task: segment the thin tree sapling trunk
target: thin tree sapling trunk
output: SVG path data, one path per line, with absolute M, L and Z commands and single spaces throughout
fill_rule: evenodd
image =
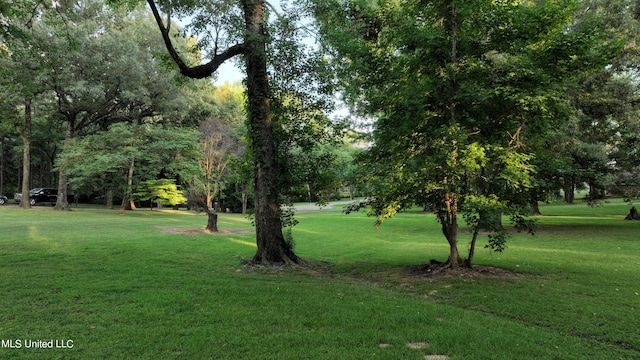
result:
M 135 205 L 132 199 L 132 193 L 133 175 L 135 163 L 135 158 L 131 157 L 130 165 L 127 171 L 127 184 L 123 198 L 120 210 L 120 215 L 126 210 L 135 210 Z
M 67 191 L 68 176 L 64 167 L 61 167 L 59 171 L 58 180 L 58 195 L 54 209 L 57 210 L 71 210 L 68 202 Z M 74 134 L 73 130 L 74 126 L 74 122 L 69 120 L 65 134 L 65 141 L 71 140 Z
M 478 235 L 479 235 L 479 230 L 475 229 L 473 232 L 471 244 L 470 245 L 468 257 L 466 261 L 465 260 L 465 265 L 470 268 L 472 268 L 473 264 L 473 260 L 474 256 L 476 243 Z
M 25 101 L 24 125 L 21 130 L 19 124 L 19 111 L 16 112 L 16 129 L 22 141 L 23 145 L 22 177 L 23 181 L 21 187 L 22 196 L 20 204 L 21 208 L 27 209 L 31 208 L 29 196 L 31 175 L 30 174 L 30 160 L 31 138 L 31 99 L 27 98 Z

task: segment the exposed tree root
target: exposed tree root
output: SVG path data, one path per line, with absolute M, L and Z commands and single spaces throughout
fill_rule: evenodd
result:
M 331 273 L 332 265 L 329 263 L 322 261 L 297 257 L 297 261 L 281 262 L 262 262 L 258 263 L 253 260 L 255 259 L 247 260 L 243 265 L 248 268 L 265 269 L 290 270 L 308 270 L 319 273 Z
M 280 255 L 273 257 L 266 256 L 266 254 L 256 254 L 247 264 L 248 266 L 281 268 L 284 267 L 297 267 L 304 266 L 305 261 L 295 255 L 291 251 L 291 254 L 287 254 L 283 250 Z
M 434 259 L 431 259 L 429 264 L 423 266 L 427 266 L 434 271 L 444 271 L 449 270 L 468 269 L 472 269 L 472 263 L 467 259 L 458 258 L 455 263 L 449 258 L 446 262 L 442 262 Z
M 407 274 L 411 276 L 425 277 L 432 280 L 436 279 L 456 277 L 469 278 L 495 278 L 510 279 L 523 277 L 524 275 L 504 269 L 490 266 L 476 265 L 472 267 L 462 267 L 455 269 L 445 266 L 448 263 L 444 263 L 433 260 L 428 264 L 407 267 Z

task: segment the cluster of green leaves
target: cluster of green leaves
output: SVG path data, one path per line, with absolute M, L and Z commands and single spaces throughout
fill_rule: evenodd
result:
M 133 195 L 134 200 L 135 199 L 146 201 L 149 200 L 152 208 L 154 202 L 160 204 L 173 206 L 186 203 L 187 199 L 184 195 L 183 191 L 179 190 L 173 179 L 159 179 L 157 180 L 147 180 L 139 183 L 137 190 Z
M 289 197 L 315 202 L 326 202 L 331 192 L 340 186 L 341 179 L 335 174 L 337 158 L 336 149 L 340 143 L 340 132 L 326 115 L 320 110 L 306 107 L 303 100 L 292 95 L 285 98 L 276 98 L 273 103 L 274 115 L 274 135 L 278 153 L 279 182 L 284 202 Z

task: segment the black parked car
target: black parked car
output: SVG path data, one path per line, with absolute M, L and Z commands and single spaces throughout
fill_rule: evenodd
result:
M 55 204 L 57 201 L 58 193 L 57 189 L 53 188 L 35 188 L 29 191 L 29 201 L 32 206 L 38 203 L 44 203 Z M 20 203 L 22 199 L 22 193 L 17 193 L 14 197 L 15 203 Z M 74 202 L 73 201 L 73 195 L 68 195 L 66 200 L 70 203 Z
M 3 205 L 7 203 L 8 198 L 5 196 L 4 195 L 0 195 L 0 205 Z

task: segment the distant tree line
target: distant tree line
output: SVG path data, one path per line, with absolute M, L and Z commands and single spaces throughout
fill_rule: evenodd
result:
M 245 87 L 241 84 L 214 85 L 211 81 L 196 81 L 180 76 L 178 67 L 169 59 L 152 17 L 147 10 L 122 11 L 108 7 L 101 1 L 61 2 L 54 5 L 36 1 L 3 7 L 0 55 L 2 91 L 0 115 L 0 192 L 9 196 L 36 187 L 55 187 L 60 193 L 73 192 L 77 201 L 130 209 L 158 198 L 143 190 L 158 181 L 165 186 L 169 180 L 189 201 L 176 201 L 221 211 L 247 212 L 253 205 L 251 154 L 248 147 L 246 100 Z M 300 93 L 291 93 L 276 102 L 283 105 L 277 119 L 282 146 L 280 160 L 282 185 L 287 188 L 282 201 L 320 201 L 334 198 L 346 187 L 342 171 L 355 151 L 348 141 L 348 137 L 320 111 L 306 116 Z M 193 39 L 179 36 L 179 30 L 174 23 L 176 45 L 190 63 L 197 63 L 201 55 L 193 49 Z M 22 171 L 25 155 L 28 162 L 27 172 Z M 171 206 L 175 201 L 159 201 Z M 61 210 L 70 204 L 60 203 Z

